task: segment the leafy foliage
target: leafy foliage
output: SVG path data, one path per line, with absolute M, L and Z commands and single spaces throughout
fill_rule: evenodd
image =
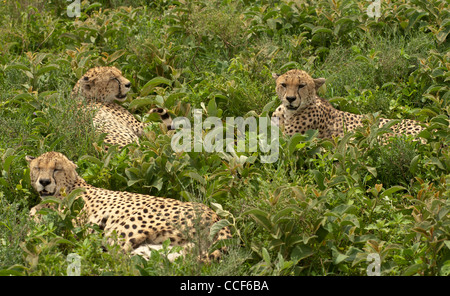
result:
M 448 2 L 442 0 L 382 1 L 381 16 L 374 19 L 366 14 L 369 2 L 356 0 L 276 1 L 255 0 L 223 1 L 82 1 L 80 18 L 70 18 L 65 1 L 36 1 L 21 0 L 4 2 L 0 8 L 0 32 L 2 36 L 0 64 L 0 274 L 65 275 L 68 267 L 67 256 L 72 253 L 80 254 L 82 275 L 367 275 L 368 255 L 376 254 L 381 258 L 381 275 L 450 275 L 449 168 L 449 64 L 448 35 L 450 28 Z M 166 256 L 178 250 L 167 247 L 153 252 L 147 262 L 138 256 L 124 256 L 117 246 L 108 244 L 99 228 L 91 225 L 80 227 L 72 222 L 80 205 L 75 193 L 59 204 L 65 211 L 41 210 L 45 224 L 36 223 L 28 217 L 29 209 L 42 201 L 31 188 L 25 155 L 38 155 L 51 149 L 62 152 L 77 163 L 79 174 L 94 186 L 201 202 L 213 207 L 222 218 L 213 231 L 226 225 L 232 229 L 234 239 L 226 243 L 230 253 L 219 263 L 199 266 L 194 255 L 170 263 Z M 157 117 L 146 113 L 153 106 L 168 108 L 173 116 L 183 116 L 192 120 L 192 109 L 202 109 L 202 117 L 215 116 L 225 121 L 226 117 L 267 116 L 277 105 L 271 72 L 281 73 L 292 68 L 300 68 L 328 80 L 321 94 L 339 109 L 351 112 L 372 114 L 365 127 L 340 139 L 320 140 L 314 131 L 288 138 L 280 137 L 278 160 L 274 163 L 261 163 L 262 151 L 231 152 L 174 152 L 171 146 L 172 137 L 160 128 Z M 131 144 L 120 152 L 116 149 L 102 150 L 102 137 L 93 133 L 89 114 L 79 114 L 70 98 L 70 89 L 88 68 L 105 65 L 118 66 L 133 85 L 128 101 L 122 104 L 140 120 L 150 124 L 139 144 Z M 388 131 L 378 127 L 377 120 L 381 116 L 396 119 L 408 118 L 428 122 L 428 127 L 418 137 L 428 142 L 424 144 L 402 136 L 382 146 L 376 139 Z M 213 130 L 205 130 L 203 141 Z

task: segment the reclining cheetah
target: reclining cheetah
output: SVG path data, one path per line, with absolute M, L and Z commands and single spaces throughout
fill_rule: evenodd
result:
M 284 133 L 289 136 L 298 133 L 304 133 L 309 129 L 313 129 L 318 130 L 320 138 L 330 138 L 344 135 L 344 131 L 351 131 L 363 125 L 362 120 L 365 116 L 337 110 L 326 100 L 317 96 L 316 90 L 325 83 L 325 79 L 321 78 L 313 79 L 307 72 L 300 70 L 291 70 L 282 75 L 273 74 L 273 78 L 276 79 L 276 91 L 278 96 L 282 103 L 273 114 L 272 118 L 278 117 L 279 121 L 279 127 L 284 126 Z M 419 122 L 407 119 L 391 127 L 394 134 L 407 134 L 414 135 L 420 132 L 424 129 Z M 382 118 L 380 120 L 380 127 L 391 120 Z
M 94 187 L 88 184 L 76 172 L 77 166 L 62 154 L 58 152 L 47 152 L 38 157 L 26 156 L 30 169 L 31 184 L 41 197 L 52 196 L 63 199 L 65 195 L 61 192 L 69 193 L 77 188 L 82 188 L 86 189 L 81 195 L 84 202 L 81 221 L 96 224 L 103 228 L 106 235 L 110 234 L 114 231 L 125 240 L 120 244 L 125 251 L 131 251 L 145 246 L 161 245 L 165 240 L 170 239 L 172 245 L 181 245 L 187 250 L 193 244 L 188 241 L 202 230 L 208 230 L 212 224 L 220 220 L 216 213 L 203 204 L 191 202 L 182 202 L 174 199 L 151 196 L 134 193 L 113 191 Z M 231 238 L 230 230 L 226 226 L 216 234 L 214 241 Z M 216 250 L 208 256 L 202 255 L 202 260 L 216 259 L 220 258 L 221 252 Z M 35 207 L 41 208 L 47 206 L 41 204 Z M 37 209 L 33 208 L 30 214 L 35 213 Z
M 137 142 L 138 138 L 142 135 L 146 124 L 138 121 L 129 111 L 115 102 L 116 101 L 123 102 L 126 98 L 127 94 L 131 87 L 130 81 L 123 77 L 120 70 L 114 67 L 95 67 L 87 71 L 78 81 L 72 91 L 72 97 L 76 99 L 80 100 L 80 104 L 86 111 L 91 110 L 96 111 L 93 120 L 94 126 L 99 133 L 106 133 L 105 142 L 109 145 L 118 145 L 120 149 L 133 142 Z M 163 108 L 153 108 L 149 113 L 157 112 L 168 129 L 171 129 L 172 122 L 168 113 Z M 81 103 L 81 98 L 87 99 L 86 106 Z

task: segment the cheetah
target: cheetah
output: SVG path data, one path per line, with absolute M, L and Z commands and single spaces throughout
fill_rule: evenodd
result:
M 126 109 L 115 102 L 124 102 L 131 87 L 131 82 L 122 76 L 122 72 L 115 67 L 95 67 L 87 71 L 77 82 L 72 91 L 71 96 L 78 101 L 80 107 L 87 111 L 93 110 L 95 113 L 93 116 L 93 124 L 97 132 L 106 134 L 104 141 L 108 145 L 116 145 L 120 148 L 137 141 L 143 134 L 146 124 L 139 121 Z M 161 119 L 166 126 L 168 130 L 172 129 L 172 121 L 166 110 L 162 108 L 153 108 L 148 113 L 158 113 Z M 81 100 L 85 98 L 85 103 Z
M 122 238 L 119 242 L 124 252 L 130 252 L 146 246 L 153 247 L 161 246 L 164 241 L 169 240 L 172 246 L 180 246 L 187 251 L 191 249 L 193 244 L 190 240 L 197 235 L 209 230 L 212 225 L 220 220 L 219 216 L 211 209 L 204 204 L 192 202 L 184 202 L 173 199 L 126 192 L 113 191 L 101 188 L 97 188 L 89 184 L 76 173 L 77 166 L 62 153 L 52 151 L 45 153 L 38 157 L 26 156 L 30 171 L 30 178 L 32 186 L 42 198 L 52 196 L 61 199 L 77 188 L 83 188 L 84 192 L 80 195 L 84 202 L 78 223 L 90 223 L 99 225 L 109 239 L 114 231 Z M 222 251 L 226 251 L 226 246 L 209 254 L 203 253 L 199 259 L 207 262 L 220 259 Z M 229 227 L 224 227 L 218 231 L 212 243 L 232 238 Z M 47 204 L 40 204 L 30 210 L 30 216 L 35 215 L 38 209 L 45 207 L 51 207 Z
M 359 127 L 363 126 L 364 115 L 360 115 L 342 111 L 336 109 L 326 100 L 317 96 L 316 92 L 325 82 L 325 78 L 319 78 L 313 79 L 309 74 L 301 70 L 295 69 L 289 71 L 282 75 L 271 74 L 276 81 L 276 92 L 282 104 L 276 109 L 272 116 L 272 122 L 277 124 L 275 118 L 278 118 L 278 125 L 284 128 L 284 134 L 288 136 L 298 133 L 304 134 L 307 130 L 311 129 L 318 130 L 318 137 L 330 139 L 334 137 L 340 137 L 344 135 L 344 131 L 352 131 Z M 416 135 L 425 129 L 419 122 L 412 120 L 406 119 L 390 127 L 395 135 L 401 134 Z M 391 120 L 390 119 L 381 118 L 379 124 L 380 128 Z

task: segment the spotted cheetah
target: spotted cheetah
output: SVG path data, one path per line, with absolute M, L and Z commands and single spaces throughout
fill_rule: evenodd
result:
M 189 250 L 193 243 L 189 241 L 202 231 L 206 231 L 216 222 L 220 220 L 218 215 L 204 204 L 190 202 L 184 202 L 173 199 L 126 192 L 113 191 L 94 187 L 88 184 L 76 172 L 77 166 L 64 155 L 58 152 L 47 152 L 38 157 L 26 156 L 30 169 L 31 184 L 41 197 L 52 196 L 61 199 L 67 194 L 78 188 L 85 188 L 81 196 L 84 202 L 83 210 L 79 216 L 83 217 L 80 223 L 90 223 L 99 225 L 108 237 L 114 232 L 124 239 L 120 241 L 123 251 L 132 251 L 147 246 L 161 246 L 163 242 L 169 239 L 172 245 L 179 245 Z M 224 227 L 215 235 L 214 242 L 232 237 L 229 228 Z M 209 255 L 203 254 L 200 259 L 207 261 L 220 258 L 221 250 L 215 250 Z M 47 207 L 47 204 L 38 204 L 38 208 Z M 31 213 L 36 213 L 37 209 L 33 208 Z
M 104 141 L 108 145 L 116 145 L 120 148 L 137 141 L 143 134 L 146 124 L 139 121 L 126 109 L 115 102 L 117 101 L 122 102 L 126 100 L 127 94 L 131 88 L 131 82 L 122 76 L 121 71 L 114 67 L 95 67 L 87 71 L 78 81 L 74 87 L 71 94 L 72 98 L 78 100 L 80 107 L 87 111 L 93 110 L 95 113 L 93 116 L 93 123 L 97 132 L 106 134 Z M 166 110 L 161 108 L 153 108 L 148 113 L 158 113 L 161 119 L 168 129 L 170 130 L 172 126 L 172 121 Z M 83 97 L 86 101 L 83 103 Z
M 324 78 L 313 79 L 309 74 L 304 71 L 295 69 L 289 71 L 282 75 L 274 74 L 272 75 L 276 82 L 276 92 L 282 103 L 272 115 L 272 121 L 276 123 L 275 117 L 279 120 L 278 125 L 284 128 L 284 133 L 289 136 L 298 133 L 302 134 L 311 129 L 318 130 L 319 134 L 319 138 L 329 138 L 343 136 L 345 131 L 352 131 L 359 127 L 363 126 L 363 121 L 364 115 L 360 115 L 342 111 L 336 109 L 326 100 L 317 96 L 316 92 L 325 82 Z M 413 120 L 405 119 L 391 127 L 393 134 L 404 134 L 415 135 L 419 133 L 424 129 L 419 122 Z M 390 119 L 381 118 L 379 124 L 380 127 L 389 122 Z

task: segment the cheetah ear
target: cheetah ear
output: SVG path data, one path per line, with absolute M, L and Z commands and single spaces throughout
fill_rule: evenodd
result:
M 272 73 L 272 78 L 276 80 L 280 75 L 281 74 Z
M 318 79 L 313 79 L 313 80 L 315 84 L 315 89 L 317 90 L 325 83 L 326 79 L 324 78 L 316 78 Z
M 26 161 L 29 163 L 33 160 L 35 159 L 35 157 L 27 155 L 28 156 L 25 156 Z

